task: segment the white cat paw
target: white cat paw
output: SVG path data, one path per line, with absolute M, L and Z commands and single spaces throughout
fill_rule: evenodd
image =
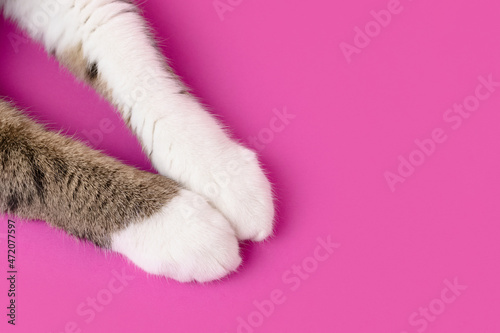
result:
M 271 186 L 259 164 L 256 154 L 250 150 L 228 140 L 222 144 L 212 146 L 208 144 L 205 150 L 198 149 L 198 153 L 176 157 L 172 154 L 157 154 L 155 162 L 160 173 L 168 176 L 178 181 L 187 188 L 202 195 L 211 203 L 229 220 L 235 231 L 237 238 L 241 240 L 248 240 L 261 241 L 270 236 L 273 230 L 274 206 Z M 187 156 L 191 160 L 181 165 L 180 161 Z
M 124 255 L 139 267 L 149 273 L 169 277 L 182 282 L 194 281 L 205 282 L 219 279 L 236 270 L 242 261 L 239 252 L 238 241 L 230 224 L 217 210 L 212 207 L 198 194 L 182 189 L 179 194 L 164 206 L 161 211 L 143 221 L 132 223 L 124 229 L 113 234 L 111 238 L 111 249 Z
M 183 95 L 171 109 L 178 112 L 165 113 L 152 124 L 144 126 L 143 136 L 151 139 L 143 140 L 146 151 L 150 152 L 151 161 L 160 174 L 175 180 L 188 189 L 204 196 L 227 218 L 233 227 L 238 238 L 243 240 L 248 239 L 260 241 L 268 237 L 273 231 L 274 209 L 271 185 L 260 166 L 255 153 L 231 140 L 211 115 L 202 109 L 198 103 L 189 96 Z
M 274 208 L 272 190 L 270 183 L 262 170 L 256 155 L 253 151 L 235 144 L 231 148 L 227 149 L 224 155 L 220 156 L 217 162 L 213 162 L 210 175 L 200 193 L 209 199 L 224 215 L 234 227 L 237 237 L 242 240 L 250 239 L 256 241 L 262 241 L 271 235 L 273 230 Z

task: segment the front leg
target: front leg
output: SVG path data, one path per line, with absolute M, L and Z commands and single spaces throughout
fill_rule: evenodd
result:
M 192 281 L 204 282 L 219 279 L 237 269 L 241 262 L 237 238 L 229 222 L 215 209 L 199 195 L 179 187 L 177 183 L 163 176 L 134 169 L 67 137 L 48 131 L 5 102 L 0 99 L 0 212 L 31 219 L 42 219 L 76 237 L 89 240 L 99 246 L 123 254 L 145 271 L 152 274 L 170 277 L 183 282 Z M 196 210 L 188 208 L 193 201 L 199 202 Z
M 36 38 L 42 41 L 47 49 L 78 76 L 94 87 L 118 109 L 128 125 L 137 136 L 158 172 L 173 179 L 210 200 L 231 222 L 240 239 L 262 240 L 272 234 L 274 211 L 271 186 L 260 166 L 255 153 L 230 139 L 221 126 L 187 90 L 158 51 L 145 23 L 135 6 L 126 0 L 67 0 L 58 2 L 52 11 L 51 20 L 43 24 L 36 24 L 36 16 L 42 8 L 39 0 L 7 0 L 5 13 L 14 18 Z

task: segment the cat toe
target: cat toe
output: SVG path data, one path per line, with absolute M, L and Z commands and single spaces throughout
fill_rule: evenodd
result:
M 226 219 L 204 199 L 199 195 L 187 190 L 180 190 L 179 194 L 164 206 L 161 211 L 142 221 L 132 223 L 124 229 L 112 235 L 111 249 L 126 256 L 134 263 L 148 273 L 165 276 L 183 282 L 195 281 L 204 282 L 220 279 L 236 270 L 241 263 L 238 241 L 232 228 Z
M 248 240 L 261 241 L 267 238 L 272 234 L 274 217 L 274 205 L 271 185 L 263 171 L 259 163 L 255 153 L 245 148 L 239 146 L 234 149 L 238 152 L 230 155 L 230 163 L 237 165 L 232 173 L 226 171 L 227 179 L 223 182 L 219 182 L 219 191 L 214 193 L 204 193 L 208 197 L 230 222 L 235 230 L 238 239 L 243 240 Z

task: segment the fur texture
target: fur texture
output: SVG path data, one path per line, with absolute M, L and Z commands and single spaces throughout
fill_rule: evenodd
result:
M 238 239 L 262 240 L 272 234 L 274 211 L 271 187 L 259 164 L 256 154 L 232 140 L 215 119 L 184 86 L 157 49 L 146 24 L 133 3 L 123 0 L 0 0 L 5 16 L 15 21 L 80 79 L 92 86 L 118 110 L 131 130 L 135 133 L 158 172 L 174 181 L 163 178 L 152 191 L 159 186 L 167 193 L 155 198 L 163 208 L 155 207 L 135 220 L 128 215 L 120 225 L 125 227 L 106 229 L 114 235 L 111 242 L 108 237 L 95 242 L 101 245 L 112 244 L 112 248 L 126 255 L 141 267 L 150 272 L 175 276 L 180 280 L 216 278 L 232 270 L 239 264 L 237 252 L 234 248 L 234 234 Z M 189 192 L 176 192 L 174 182 L 211 204 L 216 210 L 207 206 L 190 208 L 206 211 L 206 217 L 201 219 L 200 226 L 181 231 L 185 218 L 177 214 L 174 202 L 185 204 Z M 203 263 L 212 266 L 201 270 L 210 274 L 203 276 L 189 268 L 193 253 L 198 253 L 199 259 L 192 262 L 203 262 L 203 249 L 207 258 L 218 257 Z M 176 256 L 173 264 L 166 259 L 168 251 L 184 251 L 185 256 Z M 147 176 L 120 168 L 116 173 L 130 172 L 126 179 Z M 220 251 L 211 251 L 209 246 L 215 238 L 220 240 Z M 176 233 L 190 235 L 186 245 L 177 240 Z M 81 230 L 67 224 L 69 233 L 83 235 Z M 229 221 L 233 235 L 223 225 L 221 221 Z M 165 232 L 165 245 L 159 241 Z M 94 180 L 85 176 L 83 183 Z M 140 193 L 145 199 L 149 198 L 147 193 Z M 182 268 L 182 258 L 188 258 Z M 65 227 L 63 222 L 57 222 L 60 227 Z M 177 274 L 169 273 L 176 267 Z M 93 214 L 104 213 L 98 209 Z M 217 228 L 211 224 L 217 220 Z M 221 271 L 219 267 L 228 267 Z
M 0 101 L 0 142 L 1 152 L 0 175 L 0 210 L 11 214 L 34 219 L 44 219 L 53 226 L 60 228 L 79 238 L 87 239 L 100 246 L 109 247 L 112 233 L 125 228 L 128 224 L 148 218 L 157 212 L 178 194 L 179 188 L 175 182 L 161 176 L 134 169 L 66 137 L 47 131 L 40 125 L 35 123 L 5 102 Z
M 220 278 L 235 270 L 240 265 L 241 261 L 239 254 L 238 241 L 230 224 L 222 215 L 198 195 L 186 190 L 181 190 L 179 194 L 161 210 L 141 223 L 131 224 L 126 228 L 114 234 L 112 238 L 112 249 L 127 256 L 133 262 L 147 272 L 154 274 L 171 276 L 179 281 L 186 282 L 194 280 L 200 282 L 206 282 Z M 196 208 L 192 208 L 195 201 L 199 202 Z

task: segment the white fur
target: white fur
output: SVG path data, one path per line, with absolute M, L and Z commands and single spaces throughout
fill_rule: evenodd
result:
M 122 1 L 103 0 L 1 0 L 0 5 L 4 3 L 6 15 L 14 18 L 36 38 L 42 41 L 47 49 L 59 52 L 82 44 L 84 53 L 89 62 L 97 62 L 100 75 L 105 79 L 112 93 L 112 101 L 121 111 L 124 118 L 130 118 L 132 127 L 158 171 L 207 198 L 230 220 L 239 239 L 263 240 L 272 233 L 274 214 L 271 187 L 259 164 L 255 154 L 230 139 L 215 119 L 190 94 L 179 94 L 184 88 L 173 74 L 165 70 L 164 61 L 147 36 L 144 21 L 137 13 L 126 11 L 134 6 Z M 45 24 L 36 24 L 36 18 L 41 16 L 40 12 L 50 16 L 50 21 Z
M 182 282 L 194 281 L 203 282 L 219 279 L 233 271 L 240 265 L 241 261 L 239 254 L 238 241 L 230 225 L 219 212 L 210 206 L 205 200 L 195 193 L 185 190 L 181 190 L 180 194 L 173 199 L 159 212 L 143 221 L 130 224 L 127 228 L 112 235 L 112 250 L 124 255 L 145 271 L 152 274 L 170 277 Z

